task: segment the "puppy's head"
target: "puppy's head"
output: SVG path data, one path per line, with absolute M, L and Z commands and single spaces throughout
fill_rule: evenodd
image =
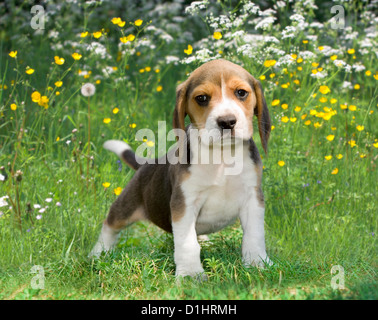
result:
M 253 134 L 253 127 L 252 125 L 253 115 L 257 115 L 259 132 L 264 150 L 267 153 L 267 145 L 271 129 L 270 117 L 261 86 L 260 82 L 258 81 L 243 68 L 235 64 L 225 60 L 216 60 L 205 63 L 194 71 L 186 81 L 177 87 L 176 96 L 176 106 L 174 111 L 173 124 L 173 128 L 185 130 L 185 117 L 188 115 L 194 127 L 203 132 L 216 132 L 221 139 L 232 138 L 246 140 L 250 139 Z

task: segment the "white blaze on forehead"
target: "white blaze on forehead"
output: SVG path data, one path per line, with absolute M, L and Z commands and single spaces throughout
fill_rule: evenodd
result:
M 236 101 L 235 102 L 236 96 L 227 96 L 227 86 L 222 73 L 221 78 L 221 101 L 215 105 L 213 109 L 210 113 L 207 120 L 206 119 L 205 129 L 210 130 L 219 129 L 217 121 L 218 117 L 225 116 L 234 115 L 237 121 L 234 129 L 237 136 L 244 139 L 249 137 L 248 128 L 248 120 L 245 114 Z

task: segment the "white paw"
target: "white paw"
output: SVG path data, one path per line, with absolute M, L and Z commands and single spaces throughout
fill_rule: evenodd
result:
M 248 254 L 244 255 L 243 260 L 243 264 L 247 267 L 255 267 L 259 268 L 264 269 L 273 265 L 273 263 L 266 254 L 259 255 L 257 254 Z
M 207 276 L 204 272 L 204 269 L 200 266 L 195 267 L 191 268 L 188 266 L 185 266 L 181 267 L 177 267 L 176 270 L 176 277 L 181 278 L 179 277 L 184 277 L 188 276 L 200 281 L 205 281 L 207 280 Z

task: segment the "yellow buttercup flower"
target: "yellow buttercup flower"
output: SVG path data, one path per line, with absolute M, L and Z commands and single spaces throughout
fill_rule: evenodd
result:
M 348 107 L 350 111 L 356 111 L 357 107 L 355 105 L 351 105 Z
M 356 146 L 357 145 L 355 140 L 352 140 L 348 141 L 348 143 L 351 147 L 352 148 Z
M 325 158 L 327 161 L 332 159 L 332 155 L 329 155 L 325 156 Z
M 275 65 L 276 64 L 276 60 L 266 60 L 264 63 L 264 67 L 268 67 L 267 68 Z
M 102 186 L 105 188 L 108 188 L 111 184 L 109 182 L 105 182 L 103 184 L 102 182 Z
M 119 112 L 119 108 L 116 107 L 112 110 L 113 114 L 117 114 Z
M 133 123 L 128 126 L 131 128 L 135 128 L 137 125 L 134 123 Z
M 54 59 L 56 64 L 61 65 L 63 65 L 65 61 L 65 59 L 58 56 L 55 56 Z
M 322 103 L 324 103 L 328 101 L 329 100 L 325 97 L 322 97 L 318 100 Z
M 17 105 L 13 103 L 13 104 L 10 105 L 11 110 L 15 111 L 17 109 Z
M 157 92 L 159 92 L 163 90 L 163 88 L 160 84 L 156 89 Z
M 325 138 L 329 141 L 333 141 L 335 137 L 334 135 L 329 135 Z
M 155 145 L 153 141 L 147 141 L 146 144 L 148 147 L 153 147 Z
M 29 67 L 27 67 L 25 72 L 29 75 L 33 74 L 35 70 Z
M 46 110 L 48 107 L 49 98 L 46 96 L 41 96 L 39 101 L 38 102 L 39 105 L 44 107 Z
M 115 194 L 116 195 L 118 195 L 116 196 L 120 195 L 123 189 L 120 187 L 118 187 L 113 190 Z
M 327 94 L 332 91 L 330 89 L 328 86 L 324 85 L 322 85 L 321 87 L 320 85 L 319 91 L 323 94 Z
M 184 53 L 186 53 L 188 55 L 192 54 L 193 50 L 193 47 L 189 44 L 187 48 L 188 49 L 184 49 Z
M 264 75 L 262 75 L 258 78 L 262 81 L 266 79 L 266 76 Z
M 107 124 L 111 122 L 111 119 L 109 118 L 104 118 L 103 121 L 106 125 Z
M 294 110 L 296 112 L 297 112 L 301 111 L 301 107 L 300 106 L 296 106 Z
M 329 58 L 333 61 L 337 59 L 337 55 L 333 55 Z
M 280 102 L 280 100 L 276 99 L 272 101 L 271 105 L 274 106 L 278 105 Z
M 285 116 L 281 118 L 281 121 L 285 123 L 287 123 L 289 120 L 290 119 L 286 116 Z
M 80 35 L 81 38 L 83 38 L 87 37 L 89 33 L 88 32 L 87 30 L 86 32 L 82 32 Z
M 288 108 L 288 104 L 283 104 L 281 105 L 282 109 L 286 110 Z
M 342 154 L 338 154 L 337 156 L 336 154 L 336 158 L 340 160 L 341 158 L 342 160 L 343 156 Z
M 339 171 L 338 168 L 334 168 L 336 169 L 332 170 L 331 174 L 334 175 L 338 174 Z
M 282 84 L 281 87 L 285 89 L 287 89 L 289 87 L 290 83 L 284 83 L 286 84 Z
M 358 131 L 363 131 L 364 130 L 364 126 L 363 125 L 359 125 L 356 127 Z
M 117 25 L 120 27 L 124 27 L 126 23 L 126 22 L 121 20 Z
M 82 57 L 82 55 L 76 52 L 72 54 L 73 59 L 76 60 L 80 60 Z
M 355 53 L 355 49 L 352 48 L 347 50 L 348 54 L 354 54 Z
M 139 19 L 134 22 L 135 26 L 141 26 L 143 22 L 143 20 Z
M 98 39 L 99 38 L 102 36 L 102 32 L 101 31 L 97 31 L 93 33 L 94 38 Z
M 41 94 L 37 91 L 36 91 L 32 93 L 31 97 L 33 102 L 38 103 L 41 98 Z
M 295 122 L 297 121 L 297 118 L 295 117 L 290 117 L 290 121 L 294 123 Z
M 10 57 L 15 58 L 16 58 L 17 54 L 17 51 L 11 51 L 9 54 Z
M 307 126 L 311 124 L 311 120 L 307 120 L 304 124 Z
M 360 85 L 359 84 L 355 84 L 354 87 L 355 90 L 359 90 L 360 89 Z
M 371 76 L 372 72 L 369 70 L 368 69 L 365 73 L 366 76 Z
M 213 38 L 217 40 L 219 40 L 223 37 L 222 36 L 221 32 L 217 32 L 217 31 L 213 33 Z
M 58 81 L 53 84 L 57 87 L 61 87 L 63 84 L 63 82 L 62 81 Z
M 121 22 L 122 21 L 120 17 L 115 17 L 111 19 L 111 21 L 113 24 L 117 24 Z
M 337 103 L 338 100 L 334 98 L 333 97 L 330 101 L 331 104 L 333 104 Z
M 136 38 L 135 37 L 133 34 L 129 34 L 128 36 L 121 37 L 120 40 L 122 43 L 126 43 L 130 41 L 132 41 Z
M 279 162 L 278 160 L 278 164 L 281 168 L 282 167 L 285 165 L 285 162 L 281 160 Z

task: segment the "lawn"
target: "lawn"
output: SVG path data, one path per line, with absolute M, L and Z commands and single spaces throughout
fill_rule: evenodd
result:
M 0 299 L 234 299 L 377 299 L 377 187 L 378 129 L 377 68 L 378 36 L 374 4 L 344 1 L 337 14 L 344 14 L 345 20 L 335 19 L 334 2 L 310 1 L 302 2 L 268 1 L 254 4 L 248 1 L 174 1 L 170 2 L 146 1 L 140 7 L 132 1 L 45 1 L 32 13 L 33 1 L 18 2 L 9 0 L 0 7 L 0 204 Z M 136 140 L 138 130 L 148 128 L 158 136 L 158 121 L 166 121 L 170 130 L 177 85 L 202 63 L 219 57 L 240 64 L 261 82 L 272 121 L 272 129 L 268 155 L 263 153 L 258 133 L 254 138 L 263 157 L 263 189 L 266 203 L 265 226 L 267 252 L 274 264 L 264 269 L 244 268 L 241 257 L 242 230 L 239 221 L 217 233 L 211 234 L 209 242 L 202 243 L 201 258 L 208 280 L 202 283 L 192 279 L 176 280 L 173 255 L 173 237 L 148 222 L 139 222 L 125 229 L 115 250 L 94 260 L 88 258 L 110 206 L 135 173 L 112 154 L 101 147 L 109 139 L 123 139 L 135 149 L 144 145 L 150 157 L 159 154 L 159 141 L 149 138 Z M 86 93 L 81 87 L 88 83 L 93 84 Z

